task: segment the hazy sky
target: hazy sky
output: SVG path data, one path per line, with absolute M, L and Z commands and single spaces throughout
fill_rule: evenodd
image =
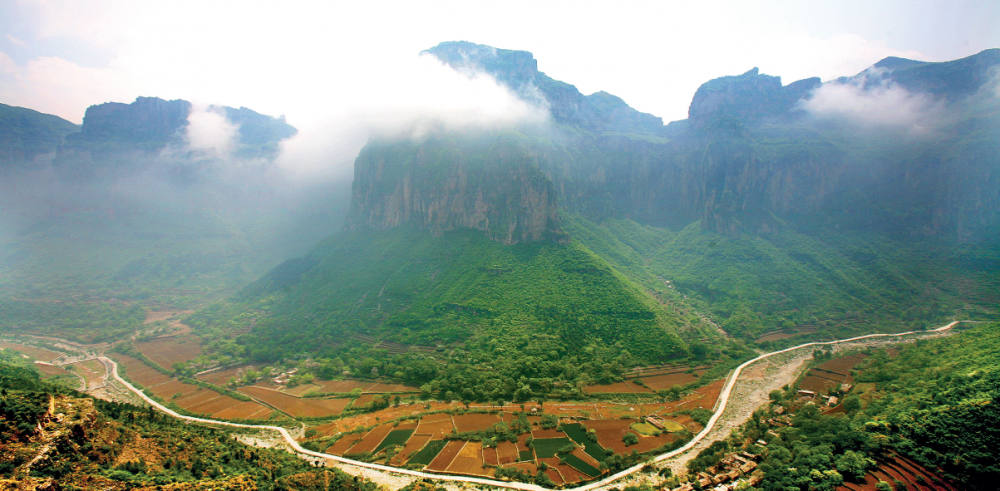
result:
M 395 113 L 447 107 L 454 112 L 497 114 L 508 110 L 511 103 L 486 81 L 462 82 L 416 54 L 445 40 L 461 40 L 533 52 L 542 72 L 577 86 L 585 94 L 603 90 L 619 96 L 634 107 L 669 121 L 685 118 L 691 97 L 700 84 L 718 76 L 738 74 L 758 65 L 763 73 L 781 76 L 784 83 L 816 75 L 825 80 L 858 73 L 881 58 L 892 55 L 934 61 L 955 59 L 1000 46 L 1000 1 L 920 1 L 756 2 L 740 0 L 717 2 L 567 2 L 523 1 L 278 2 L 187 0 L 0 0 L 0 102 L 53 113 L 79 123 L 87 106 L 108 101 L 129 102 L 140 95 L 249 107 L 265 114 L 286 115 L 290 123 L 312 133 L 357 131 L 352 122 L 391 119 Z

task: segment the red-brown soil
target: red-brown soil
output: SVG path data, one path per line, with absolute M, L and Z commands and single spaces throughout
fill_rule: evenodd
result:
M 356 388 L 360 388 L 364 391 L 376 385 L 375 383 L 371 382 L 351 380 L 339 380 L 323 381 L 317 380 L 313 383 L 321 387 L 320 392 L 329 392 L 346 393 L 351 391 Z
M 596 393 L 652 393 L 653 390 L 626 381 L 610 384 L 596 385 L 585 387 L 584 392 L 589 394 Z
M 334 455 L 343 456 L 352 446 L 361 441 L 363 434 L 349 434 L 343 436 L 327 449 L 327 453 L 334 454 Z
M 482 455 L 481 442 L 467 442 L 466 444 L 445 471 L 449 473 L 491 477 L 495 473 L 495 469 L 490 468 L 486 469 L 483 468 L 484 461 Z
M 441 451 L 427 467 L 425 470 L 428 470 L 440 472 L 445 472 L 455 458 L 466 444 L 466 442 L 459 440 L 450 440 Z
M 474 413 L 470 414 L 462 414 L 453 416 L 454 425 L 459 433 L 474 431 L 484 430 L 488 428 L 492 425 L 501 421 L 499 415 L 494 413 Z
M 549 467 L 543 472 L 557 485 L 561 485 L 565 483 L 564 479 L 557 469 L 561 464 L 561 461 L 555 457 L 540 459 L 537 461 L 546 463 Z
M 636 446 L 626 447 L 623 441 L 624 435 L 629 432 L 639 434 L 628 427 L 637 420 L 631 419 L 606 419 L 604 420 L 597 420 L 581 421 L 585 428 L 595 430 L 600 445 L 607 449 L 611 449 L 620 454 L 630 452 L 632 448 L 639 448 Z
M 295 397 L 270 389 L 252 386 L 239 388 L 240 392 L 257 399 L 282 411 L 294 417 L 320 417 L 338 415 L 352 401 L 346 398 L 338 399 L 305 399 Z
M 365 389 L 365 392 L 378 393 L 413 393 L 420 392 L 419 387 L 396 384 L 387 384 L 379 383 Z
M 519 458 L 517 446 L 515 443 L 506 441 L 502 442 L 499 442 L 495 449 L 499 463 L 499 465 L 505 465 L 518 462 Z
M 432 436 L 428 434 L 416 434 L 416 433 L 409 438 L 404 446 L 389 463 L 389 465 L 398 466 L 405 464 L 413 454 L 423 448 L 426 443 L 431 440 Z
M 171 370 L 174 363 L 186 362 L 198 356 L 201 352 L 200 339 L 194 336 L 188 335 L 182 335 L 155 339 L 151 341 L 134 343 L 135 348 L 159 366 Z
M 537 427 L 533 427 L 531 430 L 531 434 L 534 439 L 561 438 L 569 438 L 566 434 L 556 429 L 557 428 L 544 429 Z
M 252 401 L 248 401 L 212 414 L 215 418 L 224 419 L 267 419 L 273 410 L 267 407 Z
M 386 424 L 384 425 L 377 426 L 367 433 L 364 436 L 360 442 L 351 447 L 348 451 L 349 454 L 358 454 L 368 452 L 372 452 L 393 429 L 392 425 Z
M 219 370 L 201 375 L 197 376 L 197 379 L 220 386 L 225 386 L 231 378 L 236 378 L 237 372 L 242 370 L 244 372 L 253 366 L 247 366 L 235 367 L 223 370 Z
M 432 435 L 435 439 L 439 439 L 451 434 L 455 428 L 451 416 L 445 413 L 439 413 L 424 416 L 420 421 L 416 431 L 416 433 Z

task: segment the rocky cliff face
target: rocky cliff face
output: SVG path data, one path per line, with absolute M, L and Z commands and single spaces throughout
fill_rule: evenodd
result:
M 458 144 L 453 139 L 432 137 L 418 143 L 412 141 L 371 143 L 361 152 L 355 163 L 355 177 L 352 189 L 352 203 L 348 228 L 385 229 L 408 225 L 427 230 L 436 235 L 456 228 L 470 228 L 484 231 L 491 239 L 507 244 L 544 240 L 566 240 L 559 227 L 556 192 L 551 183 L 539 170 L 535 161 L 516 144 L 495 136 L 480 136 L 470 143 Z
M 192 106 L 188 101 L 178 100 L 168 101 L 153 97 L 138 97 L 132 104 L 111 102 L 89 107 L 86 111 L 80 137 L 81 141 L 96 141 L 107 140 L 140 143 L 165 143 L 176 141 L 183 137 L 183 130 L 187 125 L 187 119 Z
M 599 93 L 584 97 L 570 85 L 555 81 L 539 72 L 531 53 L 501 50 L 469 43 L 444 43 L 428 51 L 459 70 L 484 70 L 528 99 L 542 93 L 557 124 L 551 132 L 507 138 L 514 148 L 485 155 L 486 143 L 473 151 L 462 135 L 452 135 L 448 152 L 427 143 L 413 146 L 371 147 L 356 162 L 353 225 L 386 228 L 412 222 L 437 233 L 456 227 L 478 228 L 506 244 L 554 236 L 558 229 L 557 206 L 598 221 L 611 216 L 678 228 L 699 219 L 704 227 L 724 234 L 763 233 L 789 226 L 807 230 L 825 226 L 907 235 L 928 235 L 967 239 L 1000 233 L 995 217 L 1000 211 L 997 158 L 1000 151 L 1000 98 L 981 90 L 1000 60 L 992 50 L 973 58 L 940 64 L 890 60 L 881 64 L 916 90 L 923 84 L 952 98 L 948 120 L 932 135 L 914 135 L 896 130 L 874 129 L 850 122 L 819 120 L 800 108 L 821 84 L 817 77 L 782 86 L 780 78 L 761 74 L 757 69 L 705 83 L 694 95 L 687 120 L 665 127 L 611 94 Z M 943 87 L 944 74 L 958 69 L 956 87 Z

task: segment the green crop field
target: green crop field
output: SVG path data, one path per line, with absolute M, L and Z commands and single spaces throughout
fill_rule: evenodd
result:
M 416 430 L 410 429 L 405 430 L 394 430 L 390 432 L 376 448 L 373 453 L 377 453 L 383 449 L 393 445 L 404 445 L 413 433 Z
M 591 477 L 595 477 L 601 474 L 601 471 L 574 455 L 570 454 L 560 455 L 560 460 L 583 473 Z
M 538 458 L 548 458 L 556 456 L 557 452 L 565 446 L 573 444 L 572 440 L 568 438 L 546 438 L 544 439 L 534 439 L 532 445 Z
M 447 442 L 444 440 L 435 440 L 429 442 L 406 463 L 413 464 L 428 465 L 440 452 L 445 446 Z
M 599 461 L 603 460 L 606 455 L 606 450 L 599 444 L 587 438 L 587 433 L 585 428 L 579 423 L 562 425 L 562 431 L 577 443 L 584 445 L 585 452 L 592 457 Z

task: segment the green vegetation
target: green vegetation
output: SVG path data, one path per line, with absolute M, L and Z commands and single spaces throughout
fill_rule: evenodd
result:
M 592 438 L 581 423 L 562 424 L 562 431 L 568 435 L 576 443 L 584 446 L 584 451 L 599 462 L 606 457 L 606 450 L 596 442 L 596 437 Z
M 414 455 L 409 460 L 406 464 L 417 464 L 427 466 L 436 457 L 447 444 L 447 440 L 433 440 L 430 441 Z
M 198 483 L 207 487 L 230 487 L 223 483 L 242 483 L 264 490 L 291 489 L 329 489 L 316 486 L 322 483 L 345 490 L 374 491 L 377 486 L 367 481 L 360 481 L 336 469 L 319 471 L 300 458 L 284 451 L 250 447 L 236 441 L 228 431 L 194 425 L 159 414 L 151 409 L 90 399 L 61 386 L 41 381 L 37 372 L 14 364 L 16 360 L 0 352 L 0 478 L 35 484 L 52 477 L 64 487 L 90 488 L 127 486 L 131 487 L 164 485 L 172 483 Z M 63 414 L 62 422 L 46 419 L 45 424 L 65 426 L 59 431 L 47 431 L 44 437 L 36 428 L 45 415 L 52 399 Z M 36 455 L 43 447 L 47 448 L 46 458 L 34 462 L 29 476 L 11 474 Z M 127 447 L 138 453 L 136 459 L 114 464 Z
M 392 430 L 376 448 L 373 452 L 373 454 L 377 454 L 381 450 L 394 445 L 399 446 L 403 446 L 413 433 L 415 431 L 411 429 L 409 430 Z
M 42 113 L 25 108 L 0 104 L 0 134 L 4 135 L 3 147 L 0 151 L 0 165 L 16 163 L 26 163 L 41 155 L 55 153 L 56 149 L 66 135 L 78 131 L 79 127 L 72 123 L 56 116 Z
M 569 446 L 575 446 L 570 438 L 537 438 L 532 440 L 532 447 L 537 458 L 550 458 L 555 456 Z
M 823 415 L 815 405 L 796 406 L 792 390 L 776 394 L 779 404 L 795 412 L 790 427 L 771 427 L 760 422 L 772 416 L 768 411 L 760 411 L 745 425 L 743 433 L 733 444 L 765 439 L 768 444 L 760 469 L 765 472 L 761 490 L 831 489 L 844 481 L 860 482 L 866 474 L 895 452 L 913 460 L 954 483 L 962 483 L 964 489 L 980 490 L 993 489 L 1000 474 L 993 449 L 999 439 L 1000 418 L 994 403 L 1000 389 L 1000 323 L 984 325 L 946 338 L 921 340 L 903 347 L 894 359 L 884 351 L 876 351 L 857 368 L 857 380 L 874 385 L 877 393 L 863 409 L 858 404 L 845 414 Z M 711 465 L 723 449 L 699 457 L 698 467 Z
M 500 400 L 527 401 L 539 395 L 558 398 L 581 397 L 579 386 L 617 381 L 622 373 L 637 365 L 688 357 L 686 345 L 674 332 L 674 316 L 640 288 L 579 243 L 563 244 L 544 242 L 503 246 L 474 231 L 453 231 L 438 237 L 404 228 L 375 232 L 341 232 L 325 241 L 306 257 L 287 262 L 247 288 L 241 301 L 204 309 L 186 320 L 205 337 L 211 353 L 216 339 L 223 349 L 227 332 L 252 322 L 255 330 L 233 340 L 252 362 L 267 363 L 307 351 L 319 365 L 311 369 L 322 379 L 347 371 L 355 378 L 388 377 L 422 386 L 423 394 L 449 400 L 492 401 Z M 426 348 L 388 351 L 372 347 L 380 341 Z
M 573 454 L 563 454 L 559 456 L 560 460 L 564 462 L 583 473 L 591 477 L 596 477 L 600 475 L 601 471 Z

